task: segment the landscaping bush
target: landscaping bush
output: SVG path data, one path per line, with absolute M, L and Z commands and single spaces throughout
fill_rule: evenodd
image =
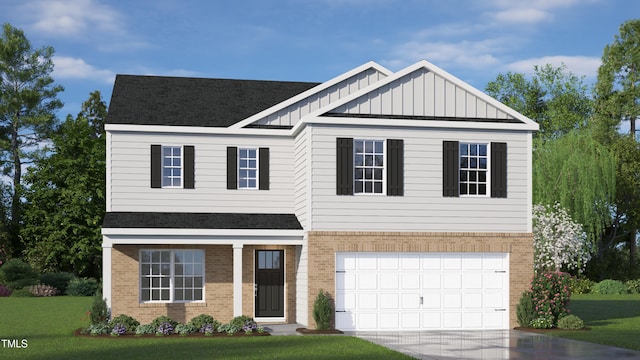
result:
M 606 279 L 600 282 L 595 284 L 592 289 L 593 293 L 600 294 L 627 294 L 627 289 L 624 283 L 618 280 Z
M 109 314 L 106 302 L 101 293 L 98 293 L 94 295 L 92 304 L 90 308 L 89 315 L 91 325 L 107 324 L 109 318 Z
M 167 316 L 166 315 L 162 315 L 152 320 L 151 324 L 156 330 L 162 325 L 165 323 L 169 323 L 171 325 L 172 329 L 176 327 L 178 324 L 178 322 L 173 320 Z
M 546 273 L 537 273 L 534 277 L 532 284 L 532 290 L 534 302 L 535 315 L 536 319 L 543 318 L 551 321 L 552 326 L 557 324 L 558 319 L 567 315 L 568 311 L 567 307 L 571 295 L 569 287 L 570 279 L 570 274 L 559 272 L 548 272 Z
M 88 327 L 87 330 L 90 334 L 95 336 L 99 335 L 108 334 L 112 331 L 111 327 L 109 326 L 105 323 L 100 323 L 102 324 L 93 324 Z
M 6 285 L 0 284 L 0 297 L 8 297 L 11 295 L 11 291 Z
M 570 284 L 570 290 L 572 294 L 586 294 L 591 292 L 592 288 L 595 283 L 591 280 L 587 278 L 581 277 L 571 277 Z
M 171 323 L 167 321 L 160 324 L 156 331 L 156 335 L 162 336 L 163 335 L 169 335 L 174 333 L 174 330 L 175 326 Z
M 532 292 L 528 291 L 522 292 L 522 294 L 518 304 L 516 308 L 517 321 L 521 327 L 526 327 L 530 326 L 532 321 L 536 315 L 534 305 L 534 301 Z
M 38 275 L 32 267 L 27 263 L 19 259 L 10 259 L 0 269 L 3 278 L 7 286 L 12 290 L 22 289 L 29 286 L 37 284 L 39 281 Z
M 75 275 L 71 273 L 67 272 L 59 272 L 55 273 L 45 273 L 40 276 L 40 282 L 43 284 L 49 285 L 56 288 L 60 294 L 65 294 L 70 281 L 74 279 Z
M 135 331 L 136 335 L 155 334 L 157 328 L 150 324 L 146 324 L 144 325 L 140 325 L 137 327 Z
M 313 312 L 313 317 L 316 323 L 317 330 L 327 330 L 331 328 L 331 323 L 333 312 L 331 297 L 321 289 L 320 290 L 314 301 Z
M 630 294 L 640 294 L 640 279 L 636 279 L 632 280 L 628 280 L 625 284 L 627 289 Z
M 43 284 L 39 284 L 37 285 L 33 285 L 29 287 L 30 292 L 35 296 L 38 297 L 50 296 L 54 296 L 58 295 L 58 291 L 55 287 L 48 285 Z
M 232 335 L 242 330 L 242 327 L 236 324 L 228 323 L 230 324 L 224 324 L 219 326 L 218 328 L 218 332 L 223 333 L 227 333 L 228 335 Z
M 196 328 L 199 332 L 204 332 L 206 325 L 208 325 L 214 330 L 218 328 L 221 324 L 212 317 L 212 316 L 204 314 L 200 314 L 190 320 L 189 324 Z
M 246 325 L 247 322 L 251 322 L 255 320 L 254 319 L 250 317 L 243 315 L 235 317 L 230 321 L 230 323 L 228 324 L 236 326 L 241 328 Z
M 91 296 L 95 295 L 99 288 L 99 284 L 96 279 L 90 278 L 73 278 L 69 283 L 67 289 L 66 294 L 72 296 Z
M 175 333 L 181 335 L 181 336 L 185 336 L 189 334 L 197 332 L 198 330 L 196 327 L 191 324 L 178 324 L 175 328 Z
M 531 323 L 531 327 L 538 329 L 548 329 L 553 327 L 554 325 L 554 321 L 552 317 L 550 316 L 542 316 L 544 317 L 539 317 L 534 319 Z
M 124 326 L 125 330 L 125 332 L 134 332 L 136 329 L 140 324 L 137 320 L 130 316 L 123 314 L 113 318 L 109 321 L 109 325 L 114 328 L 117 324 Z
M 11 297 L 33 297 L 33 295 L 27 286 L 26 288 L 18 289 L 12 291 L 11 293 Z
M 585 326 L 583 320 L 578 317 L 579 316 L 572 315 L 568 315 L 564 317 L 563 317 L 558 320 L 558 326 L 556 326 L 560 329 L 565 329 L 572 330 L 583 329 Z

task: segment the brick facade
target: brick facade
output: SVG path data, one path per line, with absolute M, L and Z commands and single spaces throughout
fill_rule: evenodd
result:
M 432 233 L 410 232 L 405 233 L 393 232 L 346 232 L 312 231 L 308 233 L 309 284 L 308 293 L 309 298 L 308 309 L 309 316 L 308 323 L 310 327 L 315 327 L 315 322 L 312 316 L 313 302 L 320 289 L 329 292 L 335 299 L 335 252 L 494 252 L 509 253 L 509 307 L 510 327 L 517 326 L 515 309 L 522 292 L 528 289 L 533 275 L 533 241 L 532 234 L 526 233 Z

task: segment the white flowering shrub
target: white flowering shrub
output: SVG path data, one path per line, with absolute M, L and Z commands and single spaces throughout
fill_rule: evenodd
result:
M 592 254 L 592 246 L 587 240 L 587 236 L 580 224 L 574 222 L 565 210 L 557 204 L 553 206 L 533 205 L 533 227 L 535 259 L 534 257 L 534 266 L 536 270 L 558 271 L 565 270 L 574 270 L 583 271 Z

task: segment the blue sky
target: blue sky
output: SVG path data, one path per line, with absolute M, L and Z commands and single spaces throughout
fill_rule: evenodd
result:
M 586 76 L 586 83 L 593 84 L 604 46 L 612 42 L 621 24 L 634 16 L 640 16 L 640 0 L 342 0 L 179 0 L 1 0 L 0 9 L 1 19 L 24 31 L 34 47 L 51 46 L 56 50 L 54 80 L 66 88 L 60 98 L 66 103 L 59 117 L 77 113 L 91 91 L 100 90 L 105 101 L 109 101 L 115 74 L 131 74 L 322 82 L 371 60 L 395 72 L 424 58 L 481 90 L 500 73 L 511 71 L 531 73 L 534 65 L 565 63 L 574 74 Z

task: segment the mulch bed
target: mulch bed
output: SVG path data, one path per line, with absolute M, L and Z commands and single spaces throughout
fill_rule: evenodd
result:
M 312 329 L 302 328 L 297 328 L 296 331 L 302 334 L 307 335 L 328 335 L 343 334 L 343 332 L 339 330 L 335 329 L 323 330 Z
M 84 329 L 80 328 L 74 331 L 74 336 L 82 337 L 97 338 L 127 339 L 138 338 L 164 338 L 187 337 L 192 338 L 194 337 L 199 338 L 240 337 L 268 336 L 270 336 L 269 332 L 258 333 L 258 332 L 247 334 L 243 331 L 230 335 L 226 333 L 214 333 L 210 335 L 205 335 L 202 333 L 193 333 L 185 335 L 174 334 L 168 335 L 164 335 L 160 336 L 153 334 L 136 335 L 135 333 L 128 333 L 118 336 L 112 336 L 109 334 L 95 335 L 87 334 L 83 334 L 80 332 Z
M 588 327 L 581 329 L 572 330 L 568 329 L 549 328 L 551 329 L 541 329 L 529 327 L 515 327 L 514 330 L 517 330 L 529 332 L 541 334 L 546 334 L 554 332 L 563 331 L 576 331 L 578 332 L 589 331 L 592 329 Z

